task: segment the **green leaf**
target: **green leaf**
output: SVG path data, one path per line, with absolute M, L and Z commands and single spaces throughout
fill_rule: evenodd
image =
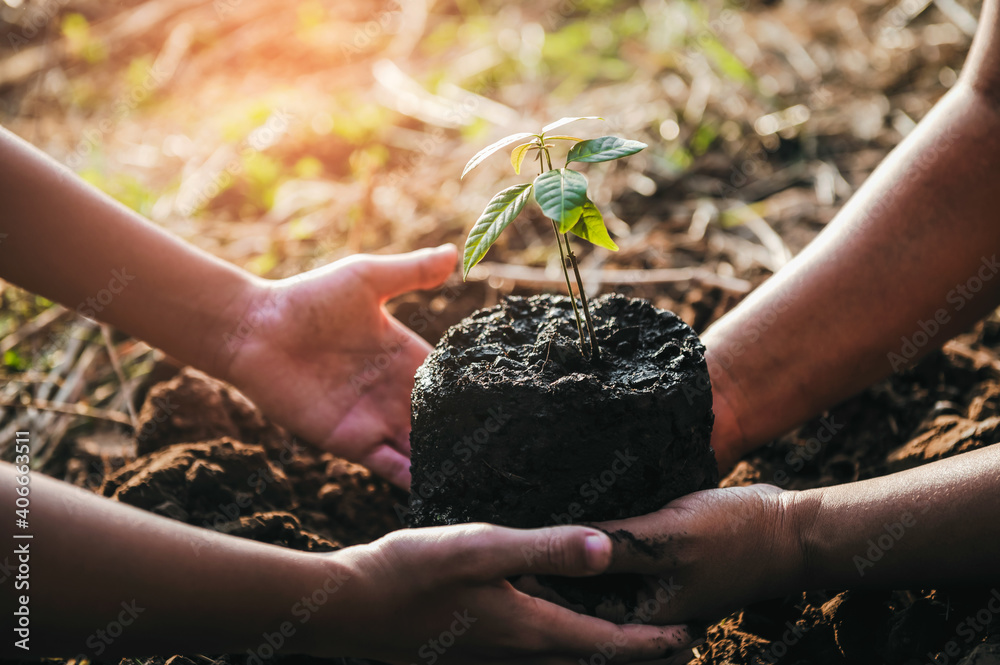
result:
M 4 352 L 2 360 L 4 366 L 15 371 L 24 371 L 28 366 L 24 359 L 13 349 L 9 349 Z
M 580 162 L 591 163 L 609 161 L 619 159 L 638 152 L 646 148 L 647 144 L 637 141 L 624 139 L 612 136 L 605 136 L 583 141 L 574 145 L 568 153 L 567 164 L 573 162 Z
M 464 169 L 461 178 L 477 166 L 488 157 L 502 148 L 518 140 L 534 136 L 534 134 L 522 132 L 510 135 L 482 149 L 471 158 Z
M 603 120 L 603 118 L 595 116 L 584 116 L 580 117 L 564 117 L 545 126 L 542 131 L 543 134 L 570 123 L 581 120 Z
M 495 195 L 473 227 L 465 244 L 463 264 L 464 268 L 464 278 L 467 278 L 469 272 L 484 256 L 503 230 L 515 219 L 527 203 L 532 190 L 532 184 L 526 183 L 513 186 L 502 191 Z
M 556 222 L 560 233 L 566 233 L 580 218 L 583 206 L 587 199 L 587 180 L 581 173 L 563 168 L 547 171 L 535 179 L 535 198 L 545 215 Z
M 552 136 L 544 136 L 545 140 L 563 140 L 578 141 L 582 141 L 583 139 L 577 137 L 565 135 L 554 135 Z
M 611 238 L 606 227 L 601 213 L 594 203 L 588 199 L 583 206 L 580 218 L 569 232 L 594 244 L 612 251 L 618 251 L 618 247 Z
M 536 144 L 533 142 L 529 142 L 520 145 L 514 148 L 511 154 L 511 163 L 516 174 L 520 174 L 520 169 L 522 164 L 529 149 Z

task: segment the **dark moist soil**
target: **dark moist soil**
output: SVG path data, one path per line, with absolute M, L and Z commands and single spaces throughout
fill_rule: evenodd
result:
M 401 525 L 397 517 L 406 496 L 363 469 L 327 453 L 318 453 L 268 423 L 238 393 L 197 372 L 186 369 L 174 379 L 152 386 L 142 411 L 143 453 L 136 456 L 136 441 L 118 441 L 107 431 L 108 445 L 97 445 L 98 435 L 66 441 L 45 471 L 52 476 L 111 496 L 196 525 L 303 550 L 321 550 L 370 541 Z M 995 317 L 928 356 L 915 368 L 883 381 L 741 462 L 720 484 L 728 487 L 763 482 L 796 489 L 833 485 L 910 468 L 1000 441 L 1000 325 Z M 704 644 L 676 658 L 702 665 L 786 665 L 875 663 L 893 665 L 936 663 L 984 665 L 1000 661 L 1000 616 L 989 608 L 997 590 L 985 585 L 969 589 L 916 589 L 875 592 L 831 590 L 802 593 L 748 606 L 708 626 Z M 246 665 L 244 654 L 142 658 L 143 665 Z M 827 443 L 819 444 L 818 432 L 832 426 L 837 431 Z M 254 474 L 281 479 L 262 487 L 250 478 Z M 310 662 L 316 659 L 280 656 L 275 662 Z M 315 662 L 344 664 L 368 661 L 329 659 Z M 197 479 L 211 476 L 219 483 L 212 487 Z M 890 550 L 878 565 L 892 565 Z M 135 659 L 122 659 L 119 665 L 135 665 Z
M 141 412 L 136 447 L 140 457 L 105 476 L 100 494 L 180 521 L 234 535 L 308 551 L 332 551 L 345 546 L 369 542 L 400 526 L 393 507 L 406 497 L 363 467 L 305 445 L 270 423 L 237 391 L 195 370 L 186 369 L 174 378 L 151 389 Z
M 411 524 L 418 527 L 483 521 L 519 528 L 620 519 L 654 512 L 679 496 L 718 485 L 717 464 L 709 444 L 713 422 L 712 399 L 703 346 L 694 331 L 671 312 L 657 309 L 644 300 L 606 294 L 590 303 L 596 333 L 601 349 L 601 360 L 593 363 L 582 354 L 570 299 L 562 296 L 511 297 L 495 307 L 480 310 L 448 330 L 417 373 L 413 397 L 411 444 Z M 623 616 L 636 606 L 644 580 L 635 574 L 577 581 L 545 576 L 538 580 L 577 608 L 607 618 Z
M 411 522 L 415 527 L 483 521 L 520 528 L 624 518 L 654 511 L 678 496 L 718 485 L 716 462 L 709 444 L 713 420 L 711 392 L 701 342 L 683 320 L 642 300 L 609 295 L 595 299 L 590 305 L 601 350 L 601 362 L 591 362 L 582 355 L 570 300 L 561 296 L 510 297 L 498 306 L 478 311 L 448 331 L 418 371 L 413 396 L 411 444 L 412 467 Z

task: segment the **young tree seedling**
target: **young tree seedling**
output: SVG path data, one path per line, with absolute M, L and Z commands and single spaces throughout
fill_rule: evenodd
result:
M 510 162 L 518 176 L 524 161 L 530 152 L 539 165 L 539 174 L 532 183 L 518 184 L 503 190 L 494 196 L 471 230 L 464 248 L 464 277 L 482 259 L 501 233 L 522 211 L 532 194 L 545 216 L 551 221 L 561 259 L 561 264 L 579 332 L 581 352 L 587 355 L 584 325 L 590 342 L 590 360 L 600 361 L 600 353 L 579 268 L 569 240 L 569 233 L 615 252 L 618 248 L 609 235 L 600 211 L 587 195 L 588 183 L 584 175 L 567 167 L 571 162 L 590 163 L 616 160 L 643 150 L 647 145 L 637 141 L 608 136 L 586 140 L 566 135 L 548 135 L 555 130 L 574 121 L 601 118 L 588 116 L 563 118 L 543 127 L 541 133 L 518 133 L 507 136 L 479 151 L 465 166 L 462 178 L 492 154 L 517 141 L 526 140 L 511 150 Z M 555 146 L 547 141 L 573 141 L 563 168 L 553 168 L 550 150 Z M 584 315 L 582 320 L 570 281 L 569 267 L 574 271 Z

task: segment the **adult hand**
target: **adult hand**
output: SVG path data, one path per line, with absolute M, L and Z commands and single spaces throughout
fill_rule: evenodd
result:
M 243 335 L 227 340 L 233 348 L 223 378 L 234 384 L 276 422 L 315 445 L 366 466 L 400 487 L 409 487 L 410 402 L 415 372 L 430 350 L 429 345 L 386 312 L 383 303 L 395 296 L 415 289 L 429 289 L 442 283 L 456 266 L 456 248 L 451 244 L 393 256 L 356 255 L 295 277 L 274 282 L 257 283 L 246 314 L 241 319 Z
M 518 531 L 482 523 L 456 526 L 398 531 L 368 545 L 349 548 L 329 556 L 343 577 L 318 616 L 306 625 L 313 655 L 356 655 L 393 663 L 577 663 L 600 654 L 604 663 L 654 659 L 690 642 L 687 628 L 638 625 L 621 626 L 574 612 L 515 590 L 504 578 L 525 574 L 588 576 L 604 572 L 612 561 L 611 539 L 593 528 L 571 526 Z
M 748 603 L 789 593 L 802 581 L 804 567 L 799 528 L 790 505 L 796 493 L 768 485 L 706 490 L 687 495 L 648 515 L 594 525 L 615 535 L 614 557 L 609 572 L 642 574 L 648 577 L 649 591 L 636 612 L 638 619 L 658 623 L 715 619 Z

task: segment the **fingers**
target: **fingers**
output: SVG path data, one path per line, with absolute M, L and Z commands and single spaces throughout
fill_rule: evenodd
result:
M 611 560 L 611 543 L 608 536 L 595 529 L 576 526 L 553 527 L 529 530 L 510 529 L 488 525 L 470 525 L 454 530 L 456 555 L 468 577 L 479 581 L 490 581 L 522 574 L 549 574 L 569 576 L 584 576 L 595 575 L 605 571 Z M 468 529 L 474 529 L 477 533 L 469 534 Z
M 429 248 L 403 254 L 366 257 L 366 269 L 368 277 L 376 291 L 386 300 L 409 291 L 433 288 L 441 284 L 455 269 L 457 257 L 457 248 L 450 243 L 434 248 Z
M 379 445 L 369 454 L 361 458 L 358 462 L 391 483 L 405 490 L 409 490 L 411 478 L 410 473 L 410 461 L 408 457 L 387 445 Z
M 608 533 L 613 544 L 613 552 L 612 561 L 608 569 L 608 573 L 623 573 L 627 572 L 650 573 L 661 568 L 675 558 L 677 549 L 683 539 L 683 515 L 668 508 L 654 513 L 630 519 L 598 523 L 593 526 Z
M 650 515 L 612 522 L 603 522 L 593 525 L 609 534 L 612 545 L 611 563 L 608 568 L 608 573 L 625 573 L 650 572 L 652 566 L 661 567 L 672 549 L 670 537 L 671 532 L 669 527 L 662 519 L 654 521 Z
M 523 593 L 531 596 L 580 613 L 586 613 L 586 608 L 581 604 L 573 604 L 549 586 L 541 584 L 535 575 L 523 575 L 511 581 L 512 586 L 517 590 Z
M 634 624 L 618 625 L 592 617 L 582 615 L 537 599 L 532 599 L 535 609 L 532 625 L 544 626 L 545 634 L 549 636 L 549 643 L 546 650 L 552 653 L 566 654 L 573 653 L 582 657 L 583 662 L 623 662 L 649 660 L 666 656 L 690 643 L 694 639 L 687 626 L 654 626 Z

